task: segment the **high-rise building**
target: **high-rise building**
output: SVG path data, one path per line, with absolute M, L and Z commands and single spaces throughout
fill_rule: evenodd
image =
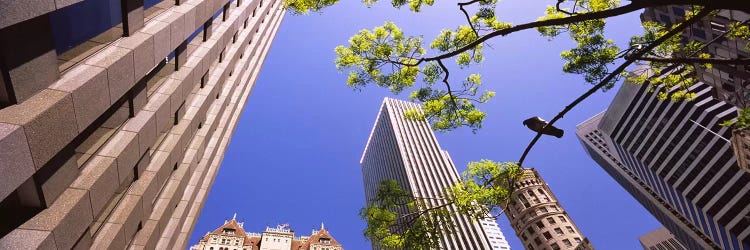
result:
M 274 228 L 270 227 L 266 227 L 265 231 L 258 233 L 246 232 L 244 228 L 244 222 L 237 222 L 236 215 L 230 220 L 226 220 L 223 225 L 210 232 L 208 232 L 200 239 L 198 244 L 192 246 L 189 250 L 344 250 L 343 246 L 331 236 L 330 232 L 326 230 L 322 223 L 319 230 L 313 230 L 310 236 L 295 236 L 295 231 L 291 230 L 288 224 L 280 225 Z
M 736 107 L 714 98 L 712 87 L 701 82 L 689 88 L 697 95 L 693 101 L 660 101 L 647 85 L 623 84 L 607 110 L 578 125 L 576 134 L 591 157 L 637 200 L 681 242 L 689 249 L 750 249 L 750 174 L 739 168 L 733 154 L 730 141 L 731 129 L 718 124 L 736 117 Z
M 429 124 L 426 120 L 420 121 L 404 120 L 404 111 L 422 108 L 418 104 L 389 98 L 385 98 L 381 107 L 360 162 L 363 175 L 366 201 L 370 204 L 376 193 L 380 182 L 386 180 L 396 180 L 402 188 L 417 197 L 441 197 L 443 190 L 455 184 L 459 179 L 459 174 L 447 152 L 441 149 Z M 442 249 L 509 249 L 507 242 L 495 221 L 473 221 L 465 216 L 454 216 L 455 229 L 453 233 L 445 236 L 441 243 Z M 437 205 L 440 200 L 427 200 L 432 205 Z M 448 209 L 455 210 L 452 205 Z
M 734 22 L 740 22 L 750 19 L 750 13 L 732 10 L 723 10 L 712 16 L 707 17 L 693 25 L 690 29 L 681 34 L 683 41 L 696 41 L 709 45 L 702 51 L 719 58 L 745 58 L 750 57 L 750 52 L 743 49 L 750 42 L 743 39 L 728 39 L 725 35 L 730 24 Z M 715 64 L 710 68 L 696 67 L 697 75 L 701 81 L 713 87 L 714 97 L 720 100 L 741 108 L 750 107 L 750 66 L 744 65 Z M 688 7 L 675 5 L 652 8 L 647 8 L 641 15 L 641 20 L 655 22 L 668 26 L 684 20 Z
M 0 13 L 0 249 L 106 249 L 111 248 L 184 249 L 243 108 L 284 14 L 280 0 L 140 0 L 62 1 L 43 0 L 39 1 L 1 1 Z
M 579 229 L 573 222 L 568 214 L 560 204 L 546 183 L 534 168 L 524 169 L 521 179 L 516 184 L 511 196 L 513 201 L 506 209 L 506 214 L 516 234 L 522 241 L 527 250 L 541 249 L 550 249 L 557 250 L 562 249 L 593 250 L 594 248 L 587 238 L 583 236 Z
M 750 41 L 743 39 L 729 39 L 726 35 L 731 24 L 745 22 L 745 26 L 750 25 L 746 23 L 750 18 L 750 13 L 731 10 L 723 10 L 714 15 L 707 17 L 693 25 L 686 31 L 681 34 L 683 42 L 696 41 L 707 45 L 700 53 L 708 53 L 717 58 L 750 58 L 750 51 L 746 50 Z M 740 108 L 750 108 L 750 65 L 715 64 L 709 68 L 700 67 L 696 64 L 696 74 L 701 82 L 712 86 L 713 96 L 717 99 Z M 641 16 L 641 20 L 655 22 L 668 26 L 685 19 L 686 6 L 664 6 L 653 8 L 647 8 Z M 733 132 L 732 141 L 736 158 L 740 167 L 750 172 L 750 129 L 739 129 Z
M 662 227 L 660 228 L 638 238 L 644 250 L 664 250 L 668 249 L 673 250 L 687 250 L 674 236 L 673 234 L 669 232 L 666 228 Z

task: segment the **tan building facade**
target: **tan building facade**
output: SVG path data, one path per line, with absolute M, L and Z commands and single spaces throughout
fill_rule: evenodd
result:
M 677 250 L 686 250 L 687 248 L 678 241 L 671 232 L 670 232 L 664 227 L 660 228 L 638 238 L 644 250 L 660 250 L 664 249 Z
M 192 246 L 189 250 L 343 250 L 343 246 L 339 242 L 335 240 L 322 224 L 319 230 L 313 230 L 310 236 L 295 236 L 295 232 L 290 229 L 288 225 L 280 225 L 274 228 L 268 226 L 265 231 L 261 233 L 249 233 L 244 230 L 244 223 L 236 221 L 236 215 L 230 220 L 225 221 L 223 225 L 211 232 L 206 233 L 200 240 L 198 244 Z
M 555 250 L 562 249 L 593 250 L 594 248 L 573 222 L 570 217 L 560 204 L 546 183 L 535 169 L 525 169 L 521 180 L 517 182 L 516 189 L 512 192 L 513 201 L 506 210 L 506 214 L 516 234 L 523 243 L 527 250 L 542 249 L 551 249 Z
M 0 8 L 0 116 L 0 249 L 184 249 L 222 160 L 225 151 L 284 13 L 280 0 L 150 0 L 67 1 L 40 0 L 36 1 L 2 1 Z M 84 34 L 80 27 L 98 26 L 100 20 L 84 19 L 100 15 L 115 23 L 102 30 Z M 65 40 L 65 35 L 82 35 L 78 38 Z

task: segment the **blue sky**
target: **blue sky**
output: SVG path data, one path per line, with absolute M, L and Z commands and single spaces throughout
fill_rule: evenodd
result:
M 393 96 L 390 92 L 372 86 L 358 93 L 345 86 L 346 75 L 337 71 L 333 63 L 335 46 L 347 43 L 349 37 L 360 29 L 378 26 L 391 19 L 408 34 L 422 34 L 429 43 L 442 28 L 454 28 L 465 21 L 454 3 L 425 8 L 420 14 L 394 9 L 385 1 L 369 9 L 357 1 L 346 0 L 318 15 L 301 16 L 288 15 L 283 22 L 251 95 L 189 243 L 194 245 L 202 235 L 215 228 L 236 212 L 249 232 L 260 232 L 266 227 L 289 222 L 297 234 L 307 234 L 323 222 L 337 240 L 350 250 L 369 249 L 370 245 L 362 235 L 365 224 L 358 216 L 358 211 L 365 204 L 359 160 L 383 97 Z M 442 148 L 448 150 L 461 172 L 469 161 L 488 159 L 499 161 L 516 161 L 534 134 L 521 124 L 524 119 L 537 115 L 549 120 L 567 104 L 590 87 L 580 76 L 563 73 L 559 53 L 573 45 L 565 35 L 554 41 L 548 41 L 533 30 L 491 40 L 491 47 L 485 50 L 486 61 L 478 66 L 451 72 L 455 83 L 468 73 L 482 73 L 484 88 L 496 91 L 498 96 L 480 108 L 488 113 L 483 128 L 474 134 L 467 128 L 437 135 Z M 537 168 L 582 232 L 598 249 L 639 249 L 638 237 L 662 226 L 586 154 L 574 134 L 576 124 L 607 108 L 616 91 L 596 93 L 555 124 L 566 131 L 564 138 L 543 137 L 526 159 L 525 166 Z M 498 6 L 500 19 L 517 24 L 534 20 L 543 13 L 545 6 L 554 2 L 550 0 L 502 1 Z M 624 47 L 627 39 L 641 30 L 637 13 L 610 19 L 607 34 Z M 513 249 L 524 249 L 505 218 L 498 220 Z M 407 92 L 395 97 L 406 100 Z

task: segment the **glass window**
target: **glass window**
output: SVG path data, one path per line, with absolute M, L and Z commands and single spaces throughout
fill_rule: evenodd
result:
M 149 8 L 161 2 L 163 0 L 144 0 L 144 10 Z M 170 0 L 165 0 L 168 1 L 172 1 Z
M 53 36 L 55 49 L 59 55 L 117 25 L 122 22 L 121 5 L 120 0 L 100 0 L 96 1 L 83 1 L 58 10 L 54 11 L 49 14 Z
M 557 235 L 563 235 L 563 231 L 559 228 L 555 228 L 554 231 L 555 231 Z
M 704 39 L 706 39 L 706 33 L 702 29 L 696 28 L 691 28 L 691 29 L 693 36 Z
M 678 16 L 680 17 L 684 17 L 685 15 L 685 10 L 683 8 L 675 6 L 676 7 L 672 7 L 673 13 Z
M 567 222 L 567 221 L 564 216 L 558 216 L 558 219 L 562 222 Z
M 570 233 L 575 233 L 574 229 L 570 226 L 566 226 L 566 230 Z
M 554 224 L 557 222 L 553 219 L 555 218 L 549 217 L 548 216 L 547 220 L 549 223 L 550 224 Z

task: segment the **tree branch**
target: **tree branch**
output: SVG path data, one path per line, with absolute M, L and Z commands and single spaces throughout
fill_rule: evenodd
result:
M 449 58 L 474 48 L 478 45 L 492 38 L 499 36 L 504 36 L 519 31 L 541 27 L 562 25 L 580 22 L 588 20 L 606 18 L 620 15 L 636 11 L 649 6 L 647 3 L 633 3 L 619 7 L 603 11 L 585 13 L 563 18 L 544 20 L 522 24 L 507 28 L 498 30 L 491 32 L 464 46 L 456 50 L 447 53 L 432 57 L 427 57 L 419 59 L 416 64 L 427 61 L 434 61 Z
M 636 60 L 655 62 L 668 63 L 691 64 L 691 63 L 706 64 L 720 64 L 743 65 L 750 65 L 750 58 L 698 58 L 694 57 L 682 58 L 661 58 L 645 56 L 633 58 Z
M 560 119 L 575 106 L 606 85 L 613 79 L 626 69 L 626 67 L 633 63 L 637 57 L 641 57 L 656 47 L 702 18 L 708 15 L 713 9 L 704 9 L 691 18 L 683 22 L 656 40 L 635 53 L 628 59 L 596 85 L 580 96 L 568 105 L 559 113 L 544 127 L 537 134 L 532 140 L 527 147 L 519 160 L 518 165 L 522 166 L 524 160 L 531 149 L 542 135 L 541 131 L 548 127 L 553 125 L 556 121 Z
M 458 118 L 458 108 L 459 108 L 455 100 L 455 97 L 452 92 L 450 85 L 448 81 L 449 76 L 449 72 L 447 68 L 442 62 L 442 60 L 437 60 L 438 64 L 445 73 L 445 75 L 443 79 L 444 84 L 445 83 L 449 97 L 453 106 L 454 106 L 454 110 L 457 118 Z
M 476 36 L 479 37 L 479 34 L 474 26 L 471 21 L 471 19 L 468 13 L 465 9 L 464 6 L 467 5 L 472 4 L 479 1 L 480 0 L 473 0 L 473 1 L 462 3 L 458 3 L 459 8 L 463 13 L 464 14 L 468 24 Z

